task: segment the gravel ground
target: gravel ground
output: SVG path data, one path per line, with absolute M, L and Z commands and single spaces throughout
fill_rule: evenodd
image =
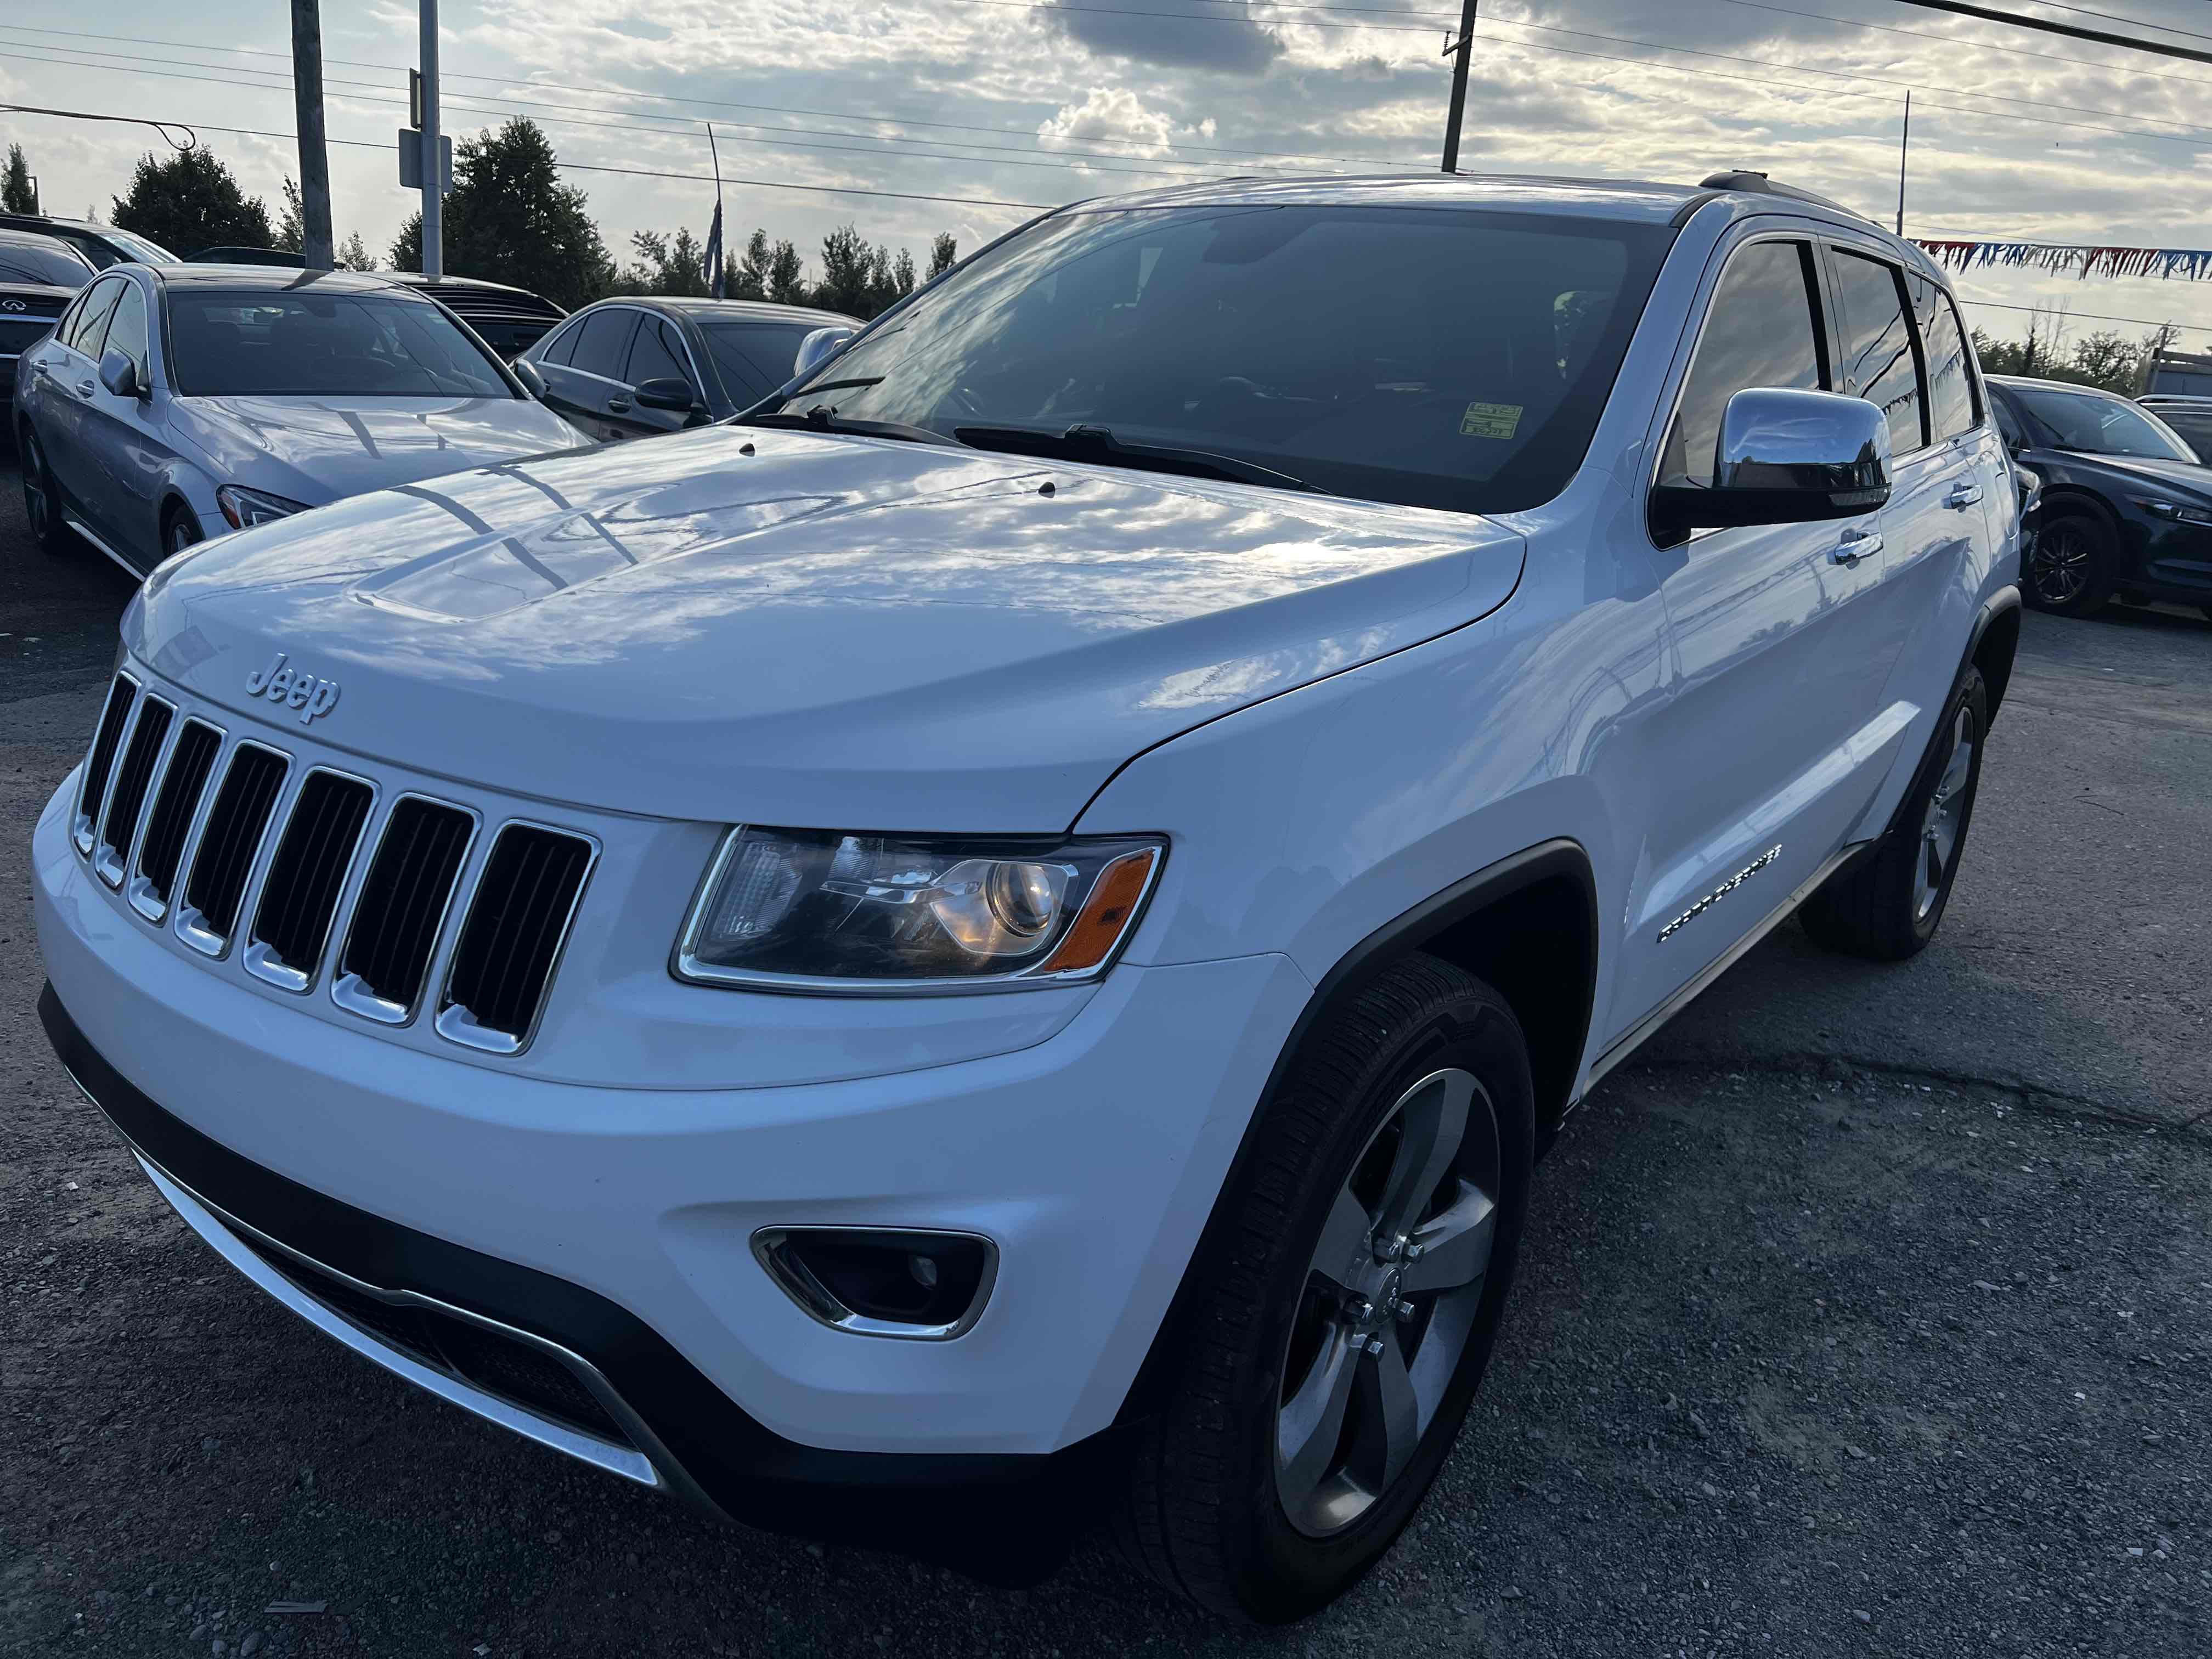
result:
M 57 566 L 25 545 L 13 475 L 0 471 L 0 1653 L 152 1655 L 989 1654 L 1606 1655 L 2207 1655 L 2212 1644 L 2212 626 L 2175 612 L 2118 611 L 2092 623 L 2029 617 L 2020 677 L 1990 744 L 1972 849 L 1942 939 L 1902 969 L 1837 963 L 1785 927 L 1592 1097 L 1540 1173 L 1523 1269 L 1491 1382 L 1431 1502 L 1370 1581 L 1309 1626 L 1255 1637 L 1194 1617 L 1089 1545 L 1047 1585 L 1011 1595 L 905 1561 L 722 1528 L 526 1444 L 406 1388 L 301 1325 L 234 1274 L 173 1218 L 51 1059 L 32 1012 L 39 984 L 24 865 L 29 820 L 89 732 L 127 582 L 90 556 Z

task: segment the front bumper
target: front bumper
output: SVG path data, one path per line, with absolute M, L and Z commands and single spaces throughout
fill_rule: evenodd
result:
M 1022 1051 L 888 1075 L 750 1090 L 586 1086 L 503 1073 L 335 1027 L 183 959 L 98 883 L 68 840 L 65 786 L 42 817 L 33 845 L 34 906 L 49 977 L 48 1021 L 65 1060 L 142 1156 L 202 1209 L 375 1290 L 445 1304 L 556 1346 L 595 1370 L 666 1454 L 641 1450 L 671 1484 L 692 1483 L 741 1517 L 790 1525 L 791 1489 L 915 1488 L 1020 1480 L 1113 1423 L 1169 1304 L 1270 1067 L 1309 991 L 1281 957 L 1117 970 L 1062 1030 Z M 1000 1279 L 975 1329 L 945 1343 L 888 1342 L 823 1328 L 793 1304 L 757 1264 L 749 1241 L 761 1225 L 872 1224 L 979 1231 L 1000 1245 Z

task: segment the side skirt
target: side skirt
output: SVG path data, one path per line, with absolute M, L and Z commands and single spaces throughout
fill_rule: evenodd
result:
M 1598 1057 L 1568 1109 L 1579 1105 L 1590 1090 L 1799 908 L 1830 876 L 1871 842 L 1851 842 L 1837 852 L 1743 937 L 1642 1019 Z

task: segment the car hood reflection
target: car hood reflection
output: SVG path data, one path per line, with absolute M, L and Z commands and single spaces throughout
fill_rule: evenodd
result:
M 524 398 L 430 398 L 390 397 L 228 396 L 184 398 L 176 405 L 222 475 L 314 505 L 355 494 L 578 446 L 585 436 L 545 406 Z
M 1462 626 L 1501 604 L 1519 580 L 1522 538 L 1484 519 L 955 449 L 721 427 L 668 439 L 502 465 L 367 495 L 213 543 L 158 570 L 125 623 L 131 650 L 197 694 L 285 729 L 297 714 L 249 698 L 245 681 L 276 653 L 342 688 L 313 738 L 434 773 L 591 805 L 678 817 L 879 830 L 1032 830 L 1066 826 L 1116 765 L 1204 720 Z

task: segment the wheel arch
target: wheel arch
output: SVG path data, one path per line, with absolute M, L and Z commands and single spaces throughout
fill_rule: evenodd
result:
M 1204 1258 L 1218 1237 L 1226 1198 L 1244 1176 L 1255 1133 L 1304 1040 L 1319 1020 L 1405 955 L 1425 951 L 1480 977 L 1506 998 L 1527 1037 L 1535 1090 L 1539 1157 L 1558 1132 L 1579 1074 L 1595 998 L 1600 950 L 1600 910 L 1594 866 L 1582 843 L 1560 836 L 1507 855 L 1411 908 L 1360 939 L 1323 975 L 1285 1039 L 1225 1175 L 1191 1261 Z M 1121 1425 L 1152 1410 L 1167 1383 L 1178 1333 L 1190 1316 L 1190 1264 L 1115 1418 Z
M 2117 535 L 2120 529 L 2120 517 L 2117 511 L 2097 492 L 2076 483 L 2046 483 L 2041 494 L 2039 508 L 2042 522 L 2047 524 L 2051 519 L 2063 513 L 2076 512 L 2098 519 Z
M 2008 585 L 1988 598 L 1978 612 L 1965 659 L 1980 671 L 1987 688 L 1989 720 L 1992 726 L 2014 667 L 2022 623 L 2023 604 L 2019 587 Z

